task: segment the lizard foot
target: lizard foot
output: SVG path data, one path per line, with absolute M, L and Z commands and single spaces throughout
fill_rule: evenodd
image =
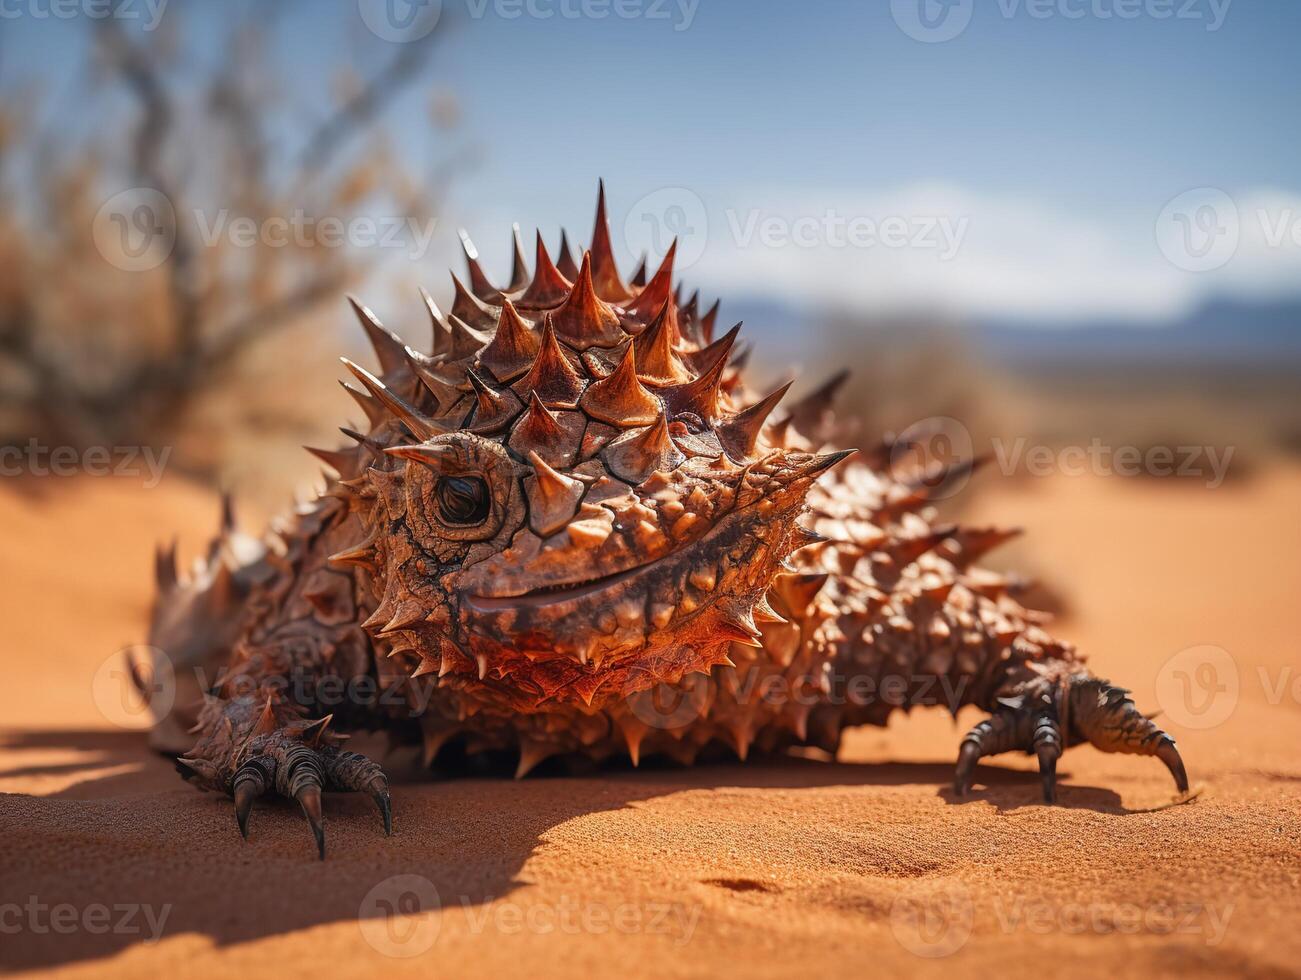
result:
M 1138 710 L 1126 691 L 1098 678 L 1079 673 L 1068 678 L 1060 687 L 1046 689 L 1036 684 L 1034 691 L 999 700 L 999 710 L 973 728 L 962 741 L 954 779 L 954 793 L 960 797 L 968 795 L 979 759 L 1016 749 L 1038 756 L 1045 804 L 1056 802 L 1056 762 L 1064 748 L 1085 741 L 1104 751 L 1156 756 L 1169 770 L 1181 795 L 1189 790 L 1185 768 L 1172 738 Z
M 242 836 L 247 839 L 249 817 L 256 799 L 271 793 L 297 801 L 312 830 L 320 858 L 325 858 L 325 837 L 321 800 L 322 791 L 366 792 L 374 801 L 381 815 L 386 836 L 392 832 L 391 803 L 387 779 L 379 765 L 359 754 L 325 745 L 314 747 L 283 730 L 258 738 L 250 748 L 250 752 L 231 778 L 230 791 L 234 799 L 237 823 Z

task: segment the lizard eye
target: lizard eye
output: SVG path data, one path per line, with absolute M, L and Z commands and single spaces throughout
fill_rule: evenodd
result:
M 487 485 L 482 478 L 471 476 L 445 476 L 439 479 L 436 489 L 436 497 L 441 518 L 450 525 L 476 525 L 482 523 L 489 515 L 491 502 Z

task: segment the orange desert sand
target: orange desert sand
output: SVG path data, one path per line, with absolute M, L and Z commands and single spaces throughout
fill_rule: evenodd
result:
M 1158 761 L 1073 748 L 1063 759 L 1059 807 L 1044 808 L 1030 759 L 1006 756 L 981 767 L 972 799 L 958 804 L 947 789 L 960 736 L 980 715 L 969 708 L 955 725 L 941 708 L 895 718 L 889 729 L 851 731 L 836 763 L 807 758 L 694 768 L 625 768 L 585 777 L 419 779 L 406 757 L 393 756 L 395 835 L 386 840 L 369 799 L 327 796 L 328 860 L 317 862 L 308 829 L 295 807 L 270 805 L 254 811 L 249 844 L 239 839 L 230 799 L 185 787 L 168 761 L 149 753 L 143 733 L 115 727 L 95 705 L 93 676 L 118 648 L 143 636 L 155 540 L 180 532 L 183 554 L 194 554 L 215 521 L 214 496 L 170 477 L 150 492 L 116 479 L 65 481 L 33 488 L 0 487 L 0 622 L 4 623 L 0 660 L 0 970 L 72 976 L 416 977 L 620 975 L 624 977 L 942 975 L 1296 975 L 1301 958 L 1301 518 L 1301 468 L 1279 464 L 1213 491 L 1186 483 L 1063 477 L 1009 483 L 987 474 L 970 520 L 1020 524 L 1030 533 L 1008 550 L 1066 595 L 1071 613 L 1056 628 L 1088 652 L 1095 671 L 1130 687 L 1142 708 L 1163 707 L 1201 797 L 1171 808 L 1172 782 Z M 383 881 L 402 874 L 431 882 L 441 905 L 389 920 L 384 910 L 416 908 Z M 1218 665 L 1197 651 L 1171 663 L 1178 652 L 1207 644 L 1229 652 Z

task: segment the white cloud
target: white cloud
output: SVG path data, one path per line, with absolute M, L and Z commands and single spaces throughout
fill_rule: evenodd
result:
M 1190 272 L 1168 259 L 1157 243 L 1157 214 L 1133 214 L 1114 224 L 1101 217 L 1038 201 L 981 193 L 948 184 L 919 184 L 879 193 L 737 189 L 709 196 L 706 234 L 702 249 L 697 219 L 692 244 L 699 259 L 687 274 L 723 292 L 847 306 L 869 312 L 936 311 L 959 316 L 1018 316 L 1050 321 L 1102 315 L 1160 321 L 1192 308 L 1208 296 L 1228 294 L 1259 298 L 1301 294 L 1301 193 L 1257 189 L 1231 196 L 1238 218 L 1238 246 L 1226 263 L 1210 271 Z M 848 243 L 851 228 L 858 230 L 858 245 Z M 652 243 L 628 240 L 633 251 Z M 1216 214 L 1215 219 L 1231 223 L 1232 214 Z

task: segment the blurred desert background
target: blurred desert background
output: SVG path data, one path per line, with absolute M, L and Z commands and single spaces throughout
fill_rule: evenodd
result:
M 972 972 L 1296 976 L 1301 847 L 1301 646 L 1301 202 L 1292 46 L 1301 17 L 1290 5 L 1191 3 L 1182 17 L 1074 7 L 963 4 L 575 3 L 89 3 L 58 6 L 23 0 L 0 20 L 0 818 L 0 971 L 81 976 L 199 974 L 777 976 Z M 392 758 L 396 836 L 380 837 L 364 799 L 330 801 L 331 859 L 314 862 L 296 812 L 267 807 L 242 843 L 226 800 L 193 792 L 145 743 L 146 714 L 127 709 L 120 651 L 145 637 L 156 544 L 176 539 L 185 562 L 203 553 L 226 490 L 250 534 L 323 485 L 322 464 L 302 446 L 334 447 L 357 408 L 338 387 L 340 353 L 371 363 L 345 295 L 357 294 L 414 348 L 430 343 L 420 286 L 447 309 L 466 227 L 491 280 L 509 277 L 512 222 L 556 247 L 588 243 L 598 178 L 606 179 L 615 251 L 625 270 L 658 261 L 675 235 L 684 287 L 742 328 L 756 391 L 796 374 L 796 396 L 848 367 L 837 401 L 862 447 L 908 433 L 930 459 L 989 458 L 940 508 L 955 519 L 1025 528 L 991 563 L 1023 574 L 1060 632 L 1176 736 L 1199 796 L 1177 807 L 1158 763 L 1078 748 L 1063 758 L 1059 807 L 1042 808 L 1031 761 L 1006 755 L 981 766 L 973 800 L 959 805 L 947 790 L 959 738 L 979 714 L 897 716 L 888 729 L 852 732 L 837 759 L 806 757 L 684 769 L 658 764 L 578 776 L 421 778 L 412 759 Z M 434 883 L 441 903 L 382 918 L 367 904 L 378 883 L 407 873 Z M 123 904 L 168 912 L 160 930 L 89 927 L 85 909 Z M 76 909 L 69 929 L 41 928 L 30 903 Z

